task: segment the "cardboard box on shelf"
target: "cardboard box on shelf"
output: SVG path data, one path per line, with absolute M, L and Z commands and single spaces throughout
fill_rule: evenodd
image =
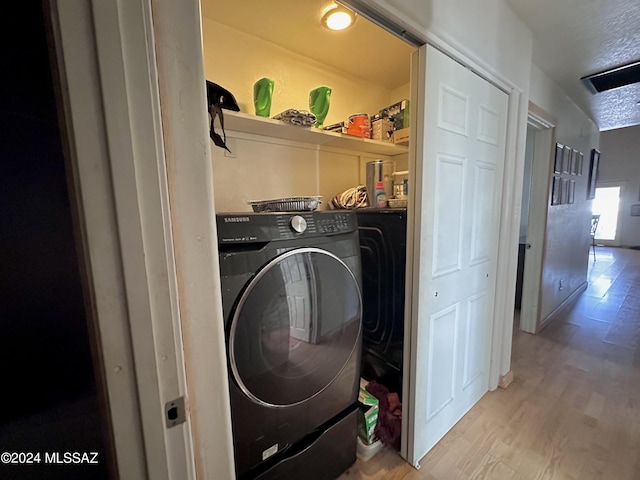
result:
M 405 100 L 407 99 L 401 101 L 380 110 L 379 114 L 383 117 L 387 116 L 393 119 L 394 125 L 394 129 L 398 130 L 410 127 L 409 126 L 409 115 L 410 117 L 409 100 Z
M 367 381 L 361 378 L 358 399 L 360 409 L 360 413 L 358 417 L 358 435 L 366 445 L 372 445 L 377 439 L 375 435 L 375 427 L 377 423 L 379 410 L 379 402 L 377 398 L 366 390 Z
M 408 145 L 409 141 L 409 128 L 402 128 L 404 129 L 394 131 L 393 136 L 393 141 L 395 144 L 404 145 Z
M 393 122 L 388 118 L 378 118 L 380 119 L 373 120 L 371 124 L 371 138 L 377 140 L 388 142 L 393 142 Z

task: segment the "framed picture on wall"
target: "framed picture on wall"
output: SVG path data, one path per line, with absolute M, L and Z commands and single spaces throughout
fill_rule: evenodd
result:
M 562 173 L 570 173 L 571 158 L 573 154 L 573 149 L 570 147 L 566 146 L 564 147 L 563 162 Z
M 581 152 L 579 152 L 578 157 L 577 175 L 581 176 L 583 173 L 584 154 Z
M 565 178 L 566 179 L 562 179 L 561 194 L 561 204 L 565 204 L 569 203 L 569 180 Z
M 594 199 L 596 191 L 596 185 L 598 174 L 599 165 L 600 157 L 600 152 L 596 149 L 592 149 L 591 152 L 590 166 L 589 168 L 587 190 L 587 199 Z
M 575 180 L 570 180 L 569 184 L 568 203 L 572 205 L 575 201 L 575 187 L 576 183 Z
M 556 205 L 560 204 L 561 198 L 561 191 L 562 179 L 558 176 L 554 176 L 552 182 L 552 188 L 551 205 Z
M 571 156 L 570 174 L 573 175 L 577 175 L 578 166 L 579 158 L 579 153 L 578 151 L 574 149 Z
M 561 143 L 556 143 L 554 162 L 554 173 L 561 173 L 562 171 L 562 167 L 564 147 Z

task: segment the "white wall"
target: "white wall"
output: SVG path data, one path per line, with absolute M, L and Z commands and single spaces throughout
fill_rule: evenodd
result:
M 640 217 L 630 215 L 631 206 L 640 204 L 640 153 L 640 125 L 621 129 L 605 131 L 601 133 L 600 149 L 601 153 L 598 182 L 626 181 L 626 189 L 620 204 L 620 246 L 640 246 Z
M 205 78 L 230 90 L 236 99 L 242 112 L 254 115 L 255 109 L 253 102 L 253 85 L 259 79 L 265 76 L 275 81 L 270 115 L 273 116 L 290 108 L 309 110 L 309 91 L 321 85 L 329 85 L 332 89 L 329 112 L 323 124 L 327 125 L 347 120 L 349 116 L 357 112 L 373 114 L 385 107 L 406 97 L 393 97 L 390 90 L 377 84 L 349 75 L 309 58 L 300 55 L 277 45 L 237 30 L 207 18 L 202 18 Z M 403 89 L 397 91 L 404 93 Z
M 349 75 L 276 45 L 209 19 L 202 18 L 205 78 L 231 90 L 243 113 L 253 114 L 253 83 L 264 75 L 275 81 L 271 116 L 290 108 L 307 110 L 309 91 L 320 85 L 332 85 L 331 106 L 324 125 L 347 120 L 354 112 L 376 113 L 382 108 L 409 97 L 409 81 L 393 90 Z M 227 137 L 232 143 L 233 156 L 227 156 L 221 148 L 212 147 L 213 175 L 216 208 L 218 212 L 232 212 L 251 211 L 248 201 L 300 196 L 319 195 L 323 197 L 320 209 L 327 209 L 331 197 L 345 190 L 365 183 L 360 167 L 368 160 L 389 158 L 382 156 L 365 157 L 360 152 L 320 149 L 317 145 L 275 140 L 263 136 L 233 132 L 227 127 Z M 406 160 L 397 167 L 406 167 Z
M 365 3 L 376 4 L 382 10 L 389 12 L 391 17 L 430 37 L 440 38 L 486 68 L 507 79 L 523 90 L 527 89 L 529 81 L 529 70 L 531 62 L 532 38 L 530 30 L 513 12 L 503 0 L 486 0 L 479 2 L 464 0 L 371 0 Z
M 557 85 L 536 66 L 532 64 L 530 88 L 530 101 L 557 119 L 556 130 L 556 141 L 584 153 L 584 171 L 582 176 L 570 176 L 576 183 L 575 204 L 550 206 L 548 211 L 546 248 L 543 267 L 542 286 L 541 318 L 543 322 L 551 314 L 575 291 L 585 284 L 589 258 L 588 256 L 591 201 L 586 198 L 589 159 L 591 149 L 599 146 L 599 132 L 596 125 L 575 105 Z

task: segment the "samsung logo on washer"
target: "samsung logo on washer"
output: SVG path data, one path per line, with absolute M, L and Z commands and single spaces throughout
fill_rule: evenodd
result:
M 225 223 L 239 223 L 248 222 L 250 221 L 249 217 L 225 217 L 224 220 Z

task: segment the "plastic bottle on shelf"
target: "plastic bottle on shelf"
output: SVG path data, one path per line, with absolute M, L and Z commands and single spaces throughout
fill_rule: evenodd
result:
M 375 203 L 376 208 L 383 208 L 387 207 L 387 198 L 386 193 L 384 188 L 384 184 L 381 180 L 376 183 L 375 195 L 374 193 Z

